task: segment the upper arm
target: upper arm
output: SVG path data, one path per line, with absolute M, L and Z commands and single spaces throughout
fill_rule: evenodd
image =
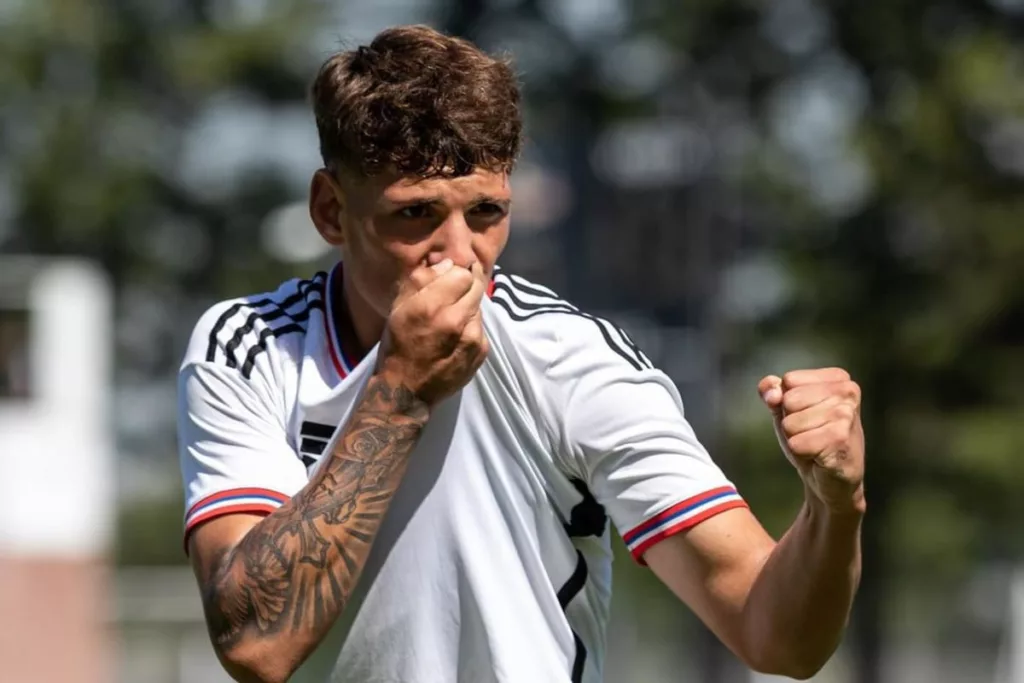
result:
M 648 550 L 665 539 L 685 531 L 725 511 L 748 507 L 736 488 L 707 453 L 684 416 L 681 398 L 667 375 L 647 365 L 638 369 L 614 354 L 603 353 L 599 347 L 577 355 L 577 359 L 588 356 L 590 361 L 577 361 L 564 369 L 565 401 L 562 410 L 565 445 L 595 498 L 604 506 L 637 562 L 644 564 Z
M 647 549 L 643 558 L 656 576 L 678 597 L 689 606 L 706 625 L 740 658 L 744 658 L 743 614 L 751 588 L 776 544 L 748 508 L 737 508 L 725 511 L 695 526 L 686 532 L 673 535 Z
M 227 555 L 266 514 L 247 512 L 227 514 L 216 518 L 197 526 L 186 538 L 186 548 L 193 571 L 200 586 L 208 586 Z
M 637 562 L 650 566 L 657 576 L 732 648 L 738 649 L 738 620 L 753 582 L 775 543 L 752 514 L 736 488 L 703 447 L 686 418 L 678 391 L 666 375 L 648 365 L 639 369 L 608 354 L 591 351 L 589 363 L 576 362 L 571 375 L 569 365 L 561 378 L 569 388 L 563 409 L 566 447 L 572 452 L 594 497 L 605 507 Z
M 216 335 L 210 336 L 207 322 L 217 311 L 213 308 L 197 326 L 178 377 L 177 429 L 180 467 L 185 496 L 184 532 L 186 549 L 199 577 L 207 576 L 217 556 L 234 545 L 264 516 L 273 512 L 304 486 L 308 479 L 306 469 L 290 443 L 275 384 L 259 364 L 253 372 L 243 374 L 237 366 L 218 361 L 224 354 L 212 354 L 215 360 L 209 360 L 208 345 L 220 343 Z M 230 336 L 231 330 L 225 330 L 221 336 Z

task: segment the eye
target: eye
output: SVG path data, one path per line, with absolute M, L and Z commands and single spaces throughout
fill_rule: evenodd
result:
M 474 215 L 489 218 L 503 217 L 507 210 L 503 206 L 490 202 L 484 202 L 477 205 L 471 210 Z
M 415 220 L 426 218 L 430 215 L 430 204 L 423 204 L 416 204 L 407 206 L 400 209 L 396 212 L 400 217 Z

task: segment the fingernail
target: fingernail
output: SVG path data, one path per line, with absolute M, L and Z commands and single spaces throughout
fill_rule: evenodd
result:
M 443 274 L 453 267 L 453 263 L 451 259 L 446 258 L 440 262 L 431 267 L 439 274 Z

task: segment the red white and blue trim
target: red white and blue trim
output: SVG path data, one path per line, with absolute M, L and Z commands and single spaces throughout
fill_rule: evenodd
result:
M 725 486 L 716 488 L 686 499 L 674 505 L 645 521 L 623 535 L 623 539 L 627 545 L 635 561 L 642 565 L 646 565 L 642 557 L 648 549 L 660 541 L 672 535 L 685 531 L 714 516 L 731 509 L 749 507 L 733 486 Z
M 185 532 L 186 540 L 191 530 L 202 523 L 224 515 L 238 513 L 253 513 L 270 514 L 289 500 L 290 496 L 273 490 L 258 488 L 236 488 L 222 491 L 208 496 L 195 503 L 188 511 L 185 517 Z
M 339 379 L 343 379 L 348 376 L 358 363 L 346 355 L 341 345 L 334 318 L 334 294 L 336 290 L 336 279 L 341 276 L 341 263 L 339 262 L 330 272 L 326 285 L 326 302 L 324 315 L 325 331 L 329 356 Z

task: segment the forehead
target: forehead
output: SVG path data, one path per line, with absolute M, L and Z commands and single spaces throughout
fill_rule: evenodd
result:
M 481 196 L 485 196 L 494 199 L 506 199 L 510 197 L 511 191 L 508 174 L 504 172 L 500 172 L 478 169 L 471 174 L 452 178 L 443 177 L 421 178 L 390 175 L 377 178 L 373 184 L 380 199 L 386 202 L 405 202 L 423 200 L 440 201 L 453 204 L 472 201 Z

